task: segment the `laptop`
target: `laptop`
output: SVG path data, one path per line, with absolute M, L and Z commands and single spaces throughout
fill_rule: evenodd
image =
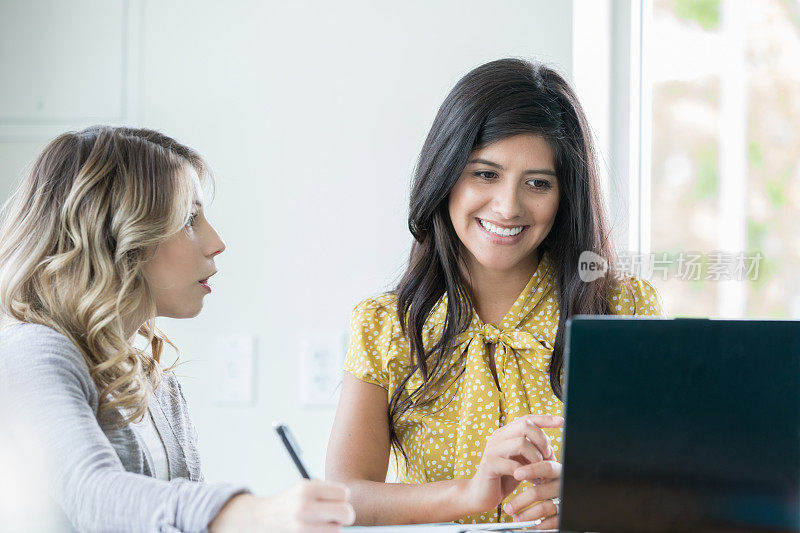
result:
M 657 319 L 586 316 L 572 318 L 567 324 L 565 404 L 566 408 L 561 489 L 561 531 L 626 532 L 730 532 L 745 531 L 800 532 L 800 322 L 691 319 Z

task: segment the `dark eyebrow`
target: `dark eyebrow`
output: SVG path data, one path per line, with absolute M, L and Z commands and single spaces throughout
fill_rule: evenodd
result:
M 478 158 L 468 161 L 468 164 L 482 164 L 500 169 L 500 170 L 504 170 L 504 167 L 502 165 L 486 160 Z
M 194 200 L 192 205 L 198 207 L 202 209 L 203 205 L 199 200 Z
M 556 177 L 556 175 L 555 171 L 547 169 L 532 169 L 524 171 L 524 174 L 542 174 L 551 176 Z
M 490 161 L 478 158 L 468 161 L 468 164 L 482 164 L 496 168 L 500 170 L 505 170 L 503 166 L 497 163 Z M 550 175 L 555 177 L 556 175 L 555 171 L 547 169 L 529 169 L 522 174 L 541 174 Z

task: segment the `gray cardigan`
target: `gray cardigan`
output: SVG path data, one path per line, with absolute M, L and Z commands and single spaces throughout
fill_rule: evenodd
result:
M 170 481 L 155 480 L 149 451 L 130 427 L 113 429 L 113 420 L 98 416 L 98 393 L 79 350 L 68 338 L 46 326 L 31 324 L 15 324 L 0 330 L 0 397 L 9 413 L 23 413 L 28 422 L 29 434 L 42 446 L 51 476 L 52 494 L 74 526 L 80 531 L 205 531 L 210 521 L 229 498 L 246 489 L 225 484 L 204 484 L 196 442 L 197 438 L 179 383 L 173 374 L 166 373 L 162 383 L 155 392 L 149 406 L 156 428 L 166 448 Z

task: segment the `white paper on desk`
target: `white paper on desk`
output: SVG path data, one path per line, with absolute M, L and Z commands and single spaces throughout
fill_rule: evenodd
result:
M 355 533 L 366 533 L 370 532 L 383 533 L 458 533 L 474 525 L 468 526 L 463 524 L 441 523 L 430 523 L 426 524 L 406 525 L 380 526 L 370 526 L 366 527 L 360 526 L 342 527 L 343 531 L 352 531 Z
M 489 527 L 491 528 L 481 527 L 479 523 L 477 528 L 471 527 L 468 529 L 463 529 L 458 533 L 471 533 L 474 531 L 495 531 L 499 530 L 506 531 L 510 530 L 515 531 L 535 531 L 538 533 L 558 533 L 558 529 L 533 529 L 534 527 L 539 525 L 539 523 L 534 521 L 535 522 L 506 522 L 503 527 Z M 477 524 L 473 524 L 474 527 Z M 519 524 L 525 524 L 520 526 Z
M 506 530 L 528 530 L 537 526 L 541 523 L 541 520 L 535 520 L 533 521 L 517 522 L 497 523 L 475 524 L 463 524 L 460 531 L 465 533 L 485 531 Z M 544 533 L 551 532 L 558 532 L 558 529 L 549 529 L 547 530 L 537 530 L 535 531 Z
M 481 531 L 485 531 L 517 529 L 528 528 L 537 526 L 540 522 L 538 521 L 520 522 L 496 523 L 472 524 L 432 523 L 427 524 L 384 526 L 356 527 L 346 527 L 341 530 L 351 530 L 357 533 L 366 533 L 370 532 L 381 533 L 454 533 Z M 545 532 L 558 530 L 538 530 Z

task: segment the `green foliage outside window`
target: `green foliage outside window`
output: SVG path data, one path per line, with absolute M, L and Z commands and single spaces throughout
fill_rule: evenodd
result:
M 694 21 L 701 25 L 704 29 L 709 30 L 717 28 L 720 20 L 720 4 L 719 0 L 674 0 L 674 13 L 680 18 Z

